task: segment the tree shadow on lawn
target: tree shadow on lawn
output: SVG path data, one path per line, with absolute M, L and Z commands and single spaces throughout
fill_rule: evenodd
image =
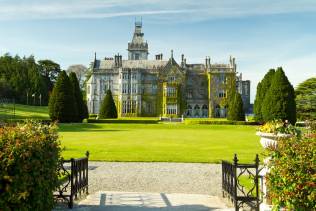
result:
M 105 129 L 101 126 L 103 125 L 92 124 L 86 123 L 60 123 L 62 124 L 58 124 L 59 130 L 57 131 L 62 132 L 90 132 L 88 131 L 95 132 L 115 132 L 126 131 L 128 130 L 114 129 Z

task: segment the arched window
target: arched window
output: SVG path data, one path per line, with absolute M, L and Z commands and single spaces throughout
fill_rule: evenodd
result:
M 217 104 L 215 107 L 215 117 L 220 117 L 220 106 Z
M 196 104 L 194 107 L 194 116 L 196 117 L 200 117 L 200 106 Z

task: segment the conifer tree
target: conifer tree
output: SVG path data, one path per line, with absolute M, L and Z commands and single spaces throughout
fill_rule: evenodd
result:
M 294 88 L 289 81 L 281 67 L 279 67 L 275 73 L 272 80 L 271 85 L 266 95 L 262 105 L 262 113 L 264 121 L 267 121 L 275 119 L 289 120 L 291 124 L 295 124 L 296 120 L 296 108 Z
M 70 81 L 65 71 L 62 71 L 59 75 L 56 83 L 53 89 L 49 102 L 49 113 L 51 120 L 56 121 L 56 120 L 60 122 L 75 122 L 77 119 L 77 108 L 75 103 L 75 99 L 72 86 Z
M 298 85 L 295 91 L 296 96 L 297 110 L 297 117 L 301 120 L 316 120 L 316 77 L 314 77 L 306 80 Z
M 117 118 L 117 111 L 114 100 L 113 99 L 112 94 L 110 90 L 107 90 L 106 94 L 101 104 L 100 112 L 99 113 L 99 117 L 102 118 Z
M 227 118 L 228 120 L 239 121 L 245 121 L 245 114 L 243 108 L 243 104 L 241 96 L 238 92 L 235 92 L 231 99 L 230 103 L 229 101 L 228 114 Z
M 75 105 L 76 103 L 78 113 L 77 118 L 77 122 L 82 122 L 83 119 L 88 117 L 87 107 L 84 101 L 83 100 L 82 94 L 80 89 L 78 80 L 76 74 L 73 72 L 72 71 L 69 75 L 69 79 L 72 85 L 75 101 Z
M 255 120 L 258 121 L 263 121 L 262 108 L 265 97 L 271 85 L 272 80 L 275 73 L 275 71 L 274 69 L 270 69 L 266 74 L 262 80 L 262 81 L 258 83 L 255 101 L 254 102 L 254 108 Z

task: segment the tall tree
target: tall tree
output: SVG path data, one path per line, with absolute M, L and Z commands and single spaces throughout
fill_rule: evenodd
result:
M 312 120 L 316 120 L 316 77 L 308 79 L 307 80 L 299 84 L 295 91 L 296 95 L 297 111 L 297 115 L 298 119 L 303 120 L 308 120 L 306 119 Z
M 271 85 L 272 80 L 275 73 L 275 71 L 274 69 L 270 69 L 266 74 L 262 80 L 262 81 L 258 83 L 257 88 L 256 97 L 254 103 L 254 110 L 255 120 L 258 121 L 263 121 L 262 108 L 265 97 Z
M 49 100 L 49 113 L 50 117 L 53 121 L 66 122 L 76 122 L 78 118 L 77 108 L 73 91 L 72 85 L 65 71 L 62 71 L 59 75 L 54 88 L 53 89 L 51 96 Z
M 76 103 L 78 113 L 77 120 L 79 122 L 83 122 L 81 121 L 85 118 L 88 118 L 88 112 L 87 105 L 84 103 L 81 91 L 80 89 L 78 80 L 75 73 L 73 72 L 72 71 L 69 75 L 69 79 L 72 85 L 74 95 Z
M 40 60 L 39 62 L 38 60 L 39 68 L 40 72 L 43 77 L 47 87 L 47 91 L 48 95 L 49 95 L 53 88 L 58 76 L 61 71 L 60 65 L 51 60 Z
M 69 75 L 72 72 L 74 72 L 76 75 L 79 82 L 80 89 L 83 89 L 84 85 L 85 78 L 87 71 L 87 67 L 83 66 L 85 65 L 77 64 L 79 65 L 72 65 L 68 67 L 67 72 Z
M 229 103 L 228 108 L 228 114 L 227 118 L 228 120 L 239 121 L 245 121 L 245 114 L 243 108 L 243 104 L 241 96 L 238 92 L 235 92 L 233 96 L 232 95 L 232 99 Z
M 117 110 L 113 98 L 112 94 L 110 90 L 107 90 L 106 94 L 101 104 L 101 106 L 99 114 L 100 119 L 101 118 L 117 118 Z
M 289 120 L 291 124 L 295 124 L 296 120 L 296 108 L 294 88 L 289 81 L 281 67 L 279 67 L 275 73 L 273 77 L 271 85 L 266 95 L 262 105 L 262 112 L 264 121 L 267 121 L 275 119 Z

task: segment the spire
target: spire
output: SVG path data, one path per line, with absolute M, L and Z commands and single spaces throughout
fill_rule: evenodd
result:
M 173 50 L 171 50 L 171 57 L 173 60 Z

